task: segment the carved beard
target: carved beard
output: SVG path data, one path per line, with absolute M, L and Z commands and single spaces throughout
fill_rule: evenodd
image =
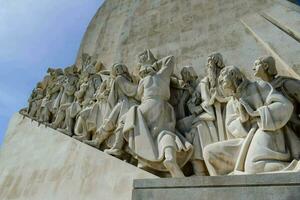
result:
M 217 67 L 214 65 L 209 65 L 207 70 L 208 74 L 208 78 L 210 83 L 210 87 L 213 88 L 217 87 L 216 86 L 217 78 Z

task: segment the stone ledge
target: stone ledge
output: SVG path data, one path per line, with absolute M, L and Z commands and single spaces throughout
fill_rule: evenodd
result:
M 149 199 L 153 200 L 168 199 L 177 200 L 181 199 L 198 200 L 205 199 L 203 200 L 209 199 L 213 200 L 218 199 L 238 200 L 243 199 L 258 200 L 256 199 L 273 200 L 289 200 L 300 199 L 300 173 L 283 173 L 281 174 L 246 175 L 234 176 L 199 177 L 184 178 L 182 179 L 151 179 L 153 180 L 145 179 L 135 180 L 134 183 L 133 200 Z

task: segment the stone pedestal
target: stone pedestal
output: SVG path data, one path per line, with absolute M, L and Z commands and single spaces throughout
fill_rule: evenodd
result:
M 196 177 L 180 179 L 171 179 L 135 180 L 134 183 L 133 200 L 160 200 L 164 199 L 181 200 L 185 199 L 188 200 L 253 200 L 295 200 L 300 199 L 300 173 L 290 173 L 286 174 L 251 175 L 208 177 Z
M 110 156 L 102 152 L 43 125 L 39 126 L 37 122 L 33 121 L 18 114 L 16 114 L 11 120 L 5 139 L 0 152 L 0 199 L 3 200 L 92 200 L 131 200 L 133 180 L 140 178 L 154 178 L 157 177 L 125 162 Z

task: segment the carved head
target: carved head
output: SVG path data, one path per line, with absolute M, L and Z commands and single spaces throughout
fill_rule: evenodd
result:
M 148 65 L 149 66 L 145 65 L 141 65 L 143 66 L 140 66 L 139 72 L 139 76 L 142 78 L 146 77 L 146 76 L 150 75 L 150 76 L 155 74 L 156 72 L 156 71 L 152 66 Z
M 275 61 L 275 59 L 271 56 L 265 56 L 258 59 L 254 62 L 253 71 L 254 69 L 254 74 L 255 76 L 260 78 L 265 81 L 269 81 L 273 79 L 277 74 L 276 66 Z
M 55 73 L 55 69 L 50 67 L 47 69 L 47 73 L 51 75 L 52 77 Z
M 146 49 L 138 55 L 139 69 L 139 75 L 142 79 L 143 78 L 148 75 L 152 75 L 156 73 L 156 69 L 152 66 L 157 60 L 154 56 L 150 49 Z
M 36 86 L 36 88 L 43 89 L 43 83 L 42 82 L 38 82 Z
M 100 72 L 104 67 L 103 63 L 101 61 L 97 61 L 95 65 L 95 67 L 96 73 Z
M 219 53 L 212 53 L 212 54 L 208 56 L 207 61 L 207 69 L 208 77 L 210 82 L 211 88 L 216 87 L 217 80 L 220 72 L 225 66 L 224 64 L 222 55 Z
M 244 75 L 237 67 L 233 66 L 227 66 L 221 70 L 218 80 L 219 86 L 224 96 L 235 96 L 239 87 L 246 79 Z
M 54 70 L 56 71 L 55 72 L 57 76 L 61 76 L 65 73 L 63 73 L 63 69 L 59 68 L 58 68 Z
M 183 67 L 180 73 L 181 73 L 182 80 L 185 82 L 194 81 L 198 78 L 198 77 L 193 67 L 189 66 L 184 66 L 186 67 Z
M 112 67 L 112 69 L 111 74 L 116 77 L 117 76 L 125 74 L 129 74 L 129 72 L 127 66 L 124 64 L 119 63 L 115 63 Z
M 151 51 L 152 50 L 147 49 L 145 50 L 138 55 L 138 62 L 142 65 L 151 65 L 158 60 L 156 59 Z

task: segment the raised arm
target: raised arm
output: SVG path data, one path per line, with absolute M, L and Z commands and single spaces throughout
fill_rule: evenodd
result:
M 173 56 L 168 56 L 160 60 L 155 63 L 156 66 L 159 70 L 157 74 L 161 75 L 162 77 L 166 77 L 170 78 L 173 73 L 175 64 L 175 57 Z

